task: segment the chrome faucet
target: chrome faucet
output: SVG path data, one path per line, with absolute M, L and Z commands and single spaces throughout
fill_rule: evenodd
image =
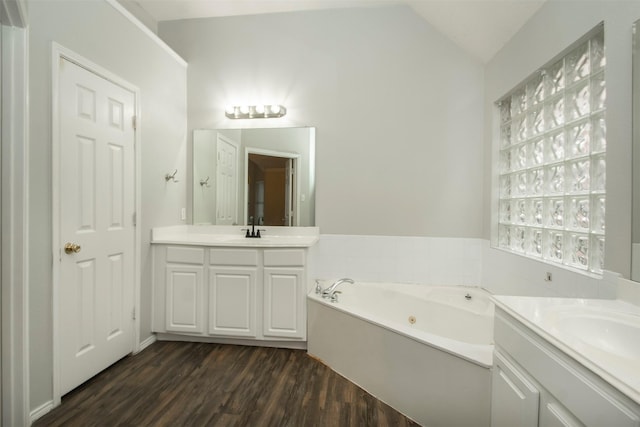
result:
M 333 283 L 331 286 L 327 288 L 322 291 L 322 297 L 328 299 L 329 299 L 333 302 L 337 302 L 336 287 L 342 283 L 348 283 L 353 284 L 354 282 L 352 279 L 348 278 L 342 278 Z

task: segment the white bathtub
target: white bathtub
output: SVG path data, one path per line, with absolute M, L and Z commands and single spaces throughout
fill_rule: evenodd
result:
M 375 396 L 421 424 L 428 426 L 488 426 L 490 421 L 490 372 L 493 350 L 493 305 L 486 290 L 470 287 L 399 284 L 357 283 L 343 283 L 337 288 L 340 292 L 338 302 L 332 303 L 311 292 L 308 297 L 308 352 Z

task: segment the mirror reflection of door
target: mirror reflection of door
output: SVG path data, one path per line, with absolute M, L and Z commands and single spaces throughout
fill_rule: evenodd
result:
M 247 184 L 248 192 L 248 225 L 255 221 L 255 224 L 271 226 L 293 225 L 293 200 L 295 176 L 295 159 L 252 153 L 248 153 L 248 180 Z
M 231 139 L 218 133 L 217 142 L 217 165 L 216 180 L 217 184 L 216 191 L 216 224 L 221 225 L 237 225 L 237 193 L 238 171 L 238 153 L 239 147 L 237 143 Z

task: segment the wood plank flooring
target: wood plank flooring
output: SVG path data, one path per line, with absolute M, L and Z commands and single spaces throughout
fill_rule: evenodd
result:
M 35 422 L 34 426 L 304 426 L 419 426 L 300 350 L 179 342 L 156 342 L 141 353 L 124 359 L 63 397 L 61 405 Z

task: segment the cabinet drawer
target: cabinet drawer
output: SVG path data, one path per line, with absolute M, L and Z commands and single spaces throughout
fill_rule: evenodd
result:
M 582 423 L 566 410 L 564 406 L 550 395 L 545 393 L 541 396 L 540 403 L 540 426 L 551 427 L 559 426 L 562 427 L 584 427 L 584 424 Z
M 264 263 L 265 267 L 282 267 L 305 266 L 305 251 L 298 249 L 293 249 L 289 250 L 264 250 Z
M 584 424 L 596 426 L 640 426 L 640 419 L 630 408 L 623 404 L 624 397 L 618 392 L 591 372 L 527 329 L 502 311 L 496 311 L 494 334 L 496 345 L 504 349 L 534 378 Z
M 167 262 L 169 263 L 192 264 L 204 265 L 204 248 L 184 247 L 178 247 L 170 246 L 166 248 Z
M 258 265 L 258 251 L 254 249 L 210 249 L 210 264 L 214 265 L 235 266 L 254 266 Z
M 498 351 L 494 351 L 494 365 L 492 369 L 492 388 L 491 421 L 491 427 L 531 427 L 538 426 L 538 416 L 540 392 L 529 378 Z

